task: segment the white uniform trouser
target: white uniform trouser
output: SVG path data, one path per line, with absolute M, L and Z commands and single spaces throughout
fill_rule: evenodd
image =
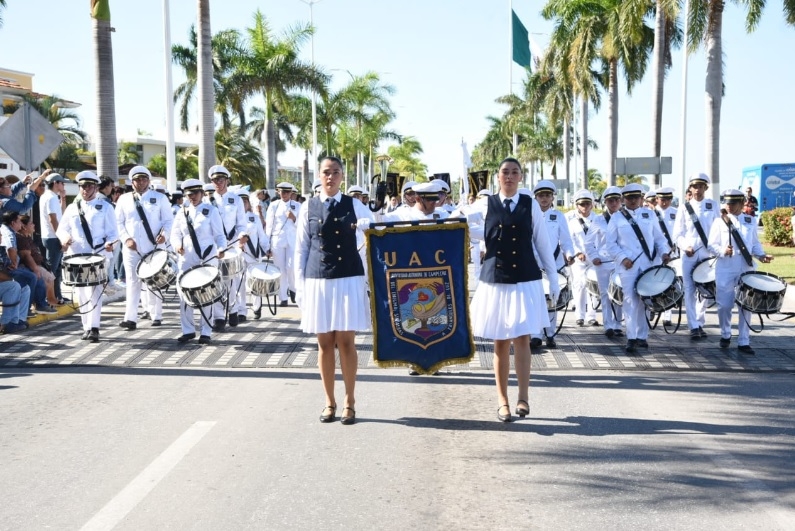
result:
M 716 299 L 721 338 L 728 340 L 731 336 L 731 328 L 732 312 L 735 305 L 735 290 L 741 274 L 751 269 L 739 262 L 743 259 L 740 255 L 739 260 L 719 258 L 719 260 L 731 261 L 735 264 L 725 264 L 729 267 L 724 267 L 720 264 L 721 269 L 716 271 Z M 751 312 L 738 307 L 738 345 L 750 345 L 750 328 Z
M 100 326 L 102 303 L 102 286 L 91 286 L 89 287 L 77 287 L 74 289 L 79 307 L 79 312 L 86 312 L 81 314 L 82 325 L 84 330 L 89 330 L 92 328 L 99 328 Z
M 200 329 L 200 335 L 211 336 L 212 329 L 211 325 L 207 322 L 211 317 L 211 306 L 206 306 L 202 308 L 194 308 L 186 304 L 181 289 L 177 288 L 180 298 L 180 316 L 182 335 L 196 333 L 197 328 L 195 322 L 194 310 L 199 313 L 200 323 L 198 328 Z M 181 259 L 179 266 L 180 275 L 192 267 L 200 263 L 199 258 L 185 260 Z M 217 259 L 213 259 L 206 265 L 212 265 L 217 267 L 218 264 Z
M 588 268 L 588 262 L 575 259 L 574 263 L 570 266 L 572 271 L 572 277 L 573 300 L 576 307 L 576 318 L 586 320 L 595 320 L 596 315 L 588 296 L 587 287 L 587 282 L 586 272 Z
M 477 287 L 482 267 L 480 255 L 481 249 L 480 240 L 471 240 L 470 254 L 470 258 L 473 264 L 473 278 L 470 279 L 469 288 L 471 291 Z
M 684 289 L 684 300 L 688 325 L 691 330 L 704 326 L 707 301 L 698 295 L 693 279 L 692 272 L 697 263 L 709 257 L 707 253 L 703 248 L 699 249 L 691 258 L 682 253 L 682 270 Z
M 279 301 L 287 301 L 288 297 L 288 289 L 294 292 L 296 291 L 293 264 L 294 246 L 284 243 L 271 249 L 273 261 L 274 265 L 281 271 L 281 280 L 279 290 Z
M 126 306 L 124 320 L 137 323 L 138 319 L 138 309 L 139 303 L 142 299 L 142 282 L 137 273 L 137 267 L 142 257 L 135 251 L 130 250 L 125 247 L 123 251 L 123 259 L 126 276 Z M 143 308 L 150 313 L 153 320 L 162 320 L 162 300 L 158 297 L 148 293 L 143 296 Z
M 613 304 L 610 299 L 609 294 L 609 286 L 611 273 L 615 270 L 611 263 L 610 265 L 606 265 L 594 266 L 597 276 L 597 280 L 600 292 L 601 309 L 604 327 L 605 330 L 620 330 L 623 317 L 622 306 Z
M 246 316 L 247 310 L 246 283 L 246 270 L 244 269 L 242 273 L 237 277 L 239 277 L 235 282 L 235 286 L 237 287 L 236 300 L 236 305 L 234 306 L 230 305 L 230 313 L 236 312 L 240 315 Z
M 227 308 L 229 313 L 236 313 L 240 304 L 241 299 L 245 311 L 245 284 L 244 273 L 241 272 L 231 277 L 222 277 L 222 281 L 228 294 L 228 302 L 222 300 L 213 304 L 211 312 L 213 320 L 226 320 Z
M 617 265 L 623 289 L 624 304 L 623 305 L 623 314 L 625 318 L 626 330 L 626 335 L 628 339 L 648 339 L 649 327 L 646 317 L 646 307 L 641 300 L 634 288 L 636 279 L 642 271 L 649 268 L 653 264 L 643 255 L 637 259 L 631 268 L 627 270 L 620 264 Z

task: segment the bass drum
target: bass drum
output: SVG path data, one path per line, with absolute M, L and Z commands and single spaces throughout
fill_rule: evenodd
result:
M 560 292 L 557 301 L 552 301 L 550 295 L 550 290 L 549 281 L 545 271 L 542 270 L 542 283 L 547 303 L 547 308 L 549 312 L 559 311 L 565 309 L 572 298 L 572 293 L 568 277 L 559 271 L 557 273 Z
M 778 277 L 769 273 L 753 271 L 748 271 L 740 276 L 735 292 L 735 301 L 744 309 L 756 313 L 765 314 L 776 313 L 780 311 L 788 285 Z
M 249 266 L 247 270 L 246 280 L 247 288 L 252 295 L 262 297 L 266 297 L 279 294 L 281 272 L 273 263 L 256 263 Z
M 614 305 L 621 306 L 623 305 L 623 288 L 620 276 L 617 271 L 613 271 L 610 276 L 610 279 L 608 287 L 608 295 L 610 300 Z
M 665 265 L 658 265 L 643 271 L 638 277 L 635 283 L 635 290 L 641 300 L 648 309 L 654 312 L 662 312 L 677 306 L 683 295 L 683 284 L 681 278 L 677 277 L 676 271 L 672 268 Z

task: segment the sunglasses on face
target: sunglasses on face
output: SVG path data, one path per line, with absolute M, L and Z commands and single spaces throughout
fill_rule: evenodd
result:
M 98 186 L 94 183 L 85 183 L 79 185 L 79 188 L 83 189 L 87 189 L 92 188 Z

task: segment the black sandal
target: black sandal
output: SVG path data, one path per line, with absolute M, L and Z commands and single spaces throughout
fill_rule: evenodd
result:
M 328 423 L 332 422 L 337 418 L 335 417 L 336 411 L 336 405 L 332 406 L 325 406 L 322 411 L 320 417 L 320 422 L 324 423 Z M 330 414 L 325 415 L 326 410 L 330 410 Z
M 347 425 L 354 424 L 356 420 L 355 413 L 356 413 L 354 409 L 347 406 L 343 408 L 343 412 L 347 411 L 346 410 L 351 412 L 351 414 L 344 414 L 341 418 L 341 424 Z
M 517 415 L 523 418 L 529 414 L 529 403 L 525 400 L 521 399 L 517 401 L 516 411 L 515 411 Z M 520 407 L 523 403 L 525 407 Z

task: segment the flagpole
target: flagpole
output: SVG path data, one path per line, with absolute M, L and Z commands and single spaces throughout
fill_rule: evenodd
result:
M 689 26 L 688 21 L 690 4 L 689 0 L 684 0 L 684 17 L 683 46 L 682 89 L 682 104 L 680 129 L 681 151 L 681 172 L 682 186 L 680 198 L 684 198 L 688 185 L 688 181 L 686 173 L 686 143 L 687 121 L 687 91 L 688 63 L 689 51 L 688 46 L 689 32 L 688 30 Z
M 171 63 L 170 15 L 169 6 L 169 0 L 163 0 L 163 12 L 165 59 L 166 109 L 166 140 L 167 188 L 172 191 L 177 190 L 176 157 L 176 153 L 174 129 L 173 116 L 174 112 L 172 70 Z

